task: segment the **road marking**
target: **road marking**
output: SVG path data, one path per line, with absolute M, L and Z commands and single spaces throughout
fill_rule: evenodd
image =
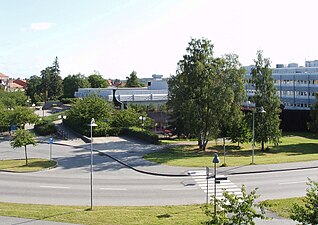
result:
M 59 186 L 39 186 L 42 188 L 49 188 L 62 189 L 67 189 L 71 187 Z
M 197 190 L 198 188 L 197 187 L 195 188 L 191 187 L 193 188 L 163 188 L 160 190 L 167 191 L 182 191 L 193 190 Z
M 283 185 L 296 184 L 301 183 L 305 183 L 308 181 L 297 181 L 295 182 L 291 182 L 279 183 L 279 185 Z
M 128 189 L 126 188 L 100 188 L 100 190 L 114 191 L 125 191 Z

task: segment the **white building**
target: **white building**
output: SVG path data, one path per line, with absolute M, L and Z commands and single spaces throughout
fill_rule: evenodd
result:
M 168 97 L 168 85 L 166 80 L 162 79 L 163 75 L 152 75 L 152 80 L 148 82 L 148 86 L 141 88 L 119 88 L 115 87 L 101 88 L 79 88 L 77 92 L 75 92 L 75 97 L 82 98 L 92 94 L 95 94 L 104 99 L 108 101 L 113 101 L 113 90 L 116 89 L 115 96 L 119 102 L 130 104 L 142 104 L 149 105 L 151 102 L 155 105 L 166 104 Z
M 315 93 L 318 92 L 318 59 L 313 61 L 306 61 L 305 63 L 306 67 L 302 67 L 295 63 L 291 63 L 287 65 L 281 64 L 277 64 L 275 68 L 272 69 L 272 76 L 274 80 L 274 84 L 277 90 L 277 94 L 280 98 L 281 102 L 284 106 L 285 109 L 304 110 L 310 110 L 310 108 L 316 101 L 315 97 Z M 245 87 L 248 96 L 254 95 L 255 90 L 253 84 L 246 82 Z M 244 67 L 247 69 L 246 76 L 247 80 L 251 78 L 250 71 L 253 66 Z

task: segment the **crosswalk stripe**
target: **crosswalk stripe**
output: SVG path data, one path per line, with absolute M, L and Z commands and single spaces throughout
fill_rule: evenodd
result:
M 214 194 L 214 183 L 215 179 L 209 174 L 210 177 L 207 181 L 206 177 L 206 171 L 204 170 L 191 170 L 193 171 L 188 171 L 188 172 L 196 183 L 203 191 L 205 193 L 211 194 L 210 198 L 213 198 Z M 219 183 L 217 183 L 216 188 L 216 198 L 219 199 L 225 198 L 223 196 L 223 192 L 227 191 L 229 193 L 233 193 L 241 198 L 242 194 L 241 189 L 235 184 L 228 179 L 226 180 L 219 180 Z M 217 178 L 223 178 L 226 176 L 222 175 L 217 175 Z M 207 183 L 208 181 L 208 191 L 207 188 Z

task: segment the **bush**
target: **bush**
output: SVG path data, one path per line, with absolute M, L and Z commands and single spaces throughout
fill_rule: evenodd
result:
M 41 122 L 35 125 L 34 127 L 34 131 L 39 135 L 44 136 L 52 134 L 57 132 L 57 130 L 54 123 L 53 123 L 49 121 L 41 121 Z
M 77 98 L 61 98 L 60 101 L 64 104 L 74 104 L 77 100 Z
M 154 144 L 159 144 L 159 139 L 158 135 L 151 132 L 147 130 L 142 129 L 137 127 L 132 127 L 130 128 L 123 128 L 122 130 L 122 134 L 125 134 L 142 140 L 149 143 Z

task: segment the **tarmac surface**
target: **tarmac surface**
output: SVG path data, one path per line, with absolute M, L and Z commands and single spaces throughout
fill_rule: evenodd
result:
M 264 173 L 279 171 L 285 171 L 300 170 L 318 168 L 318 161 L 307 161 L 309 162 L 285 163 L 280 164 L 258 165 L 253 165 L 234 167 L 222 167 L 218 169 L 218 172 L 227 175 L 243 174 Z M 0 225 L 16 225 L 20 224 L 33 225 L 37 225 L 41 224 L 46 225 L 70 225 L 67 223 L 62 223 L 46 221 L 42 221 L 38 220 L 21 218 L 12 217 L 0 216 Z M 255 220 L 257 225 L 265 225 L 269 224 L 276 225 L 293 225 L 297 223 L 288 219 L 280 218 L 275 215 L 270 214 L 269 212 L 268 216 L 274 218 L 271 220 Z M 74 137 L 70 140 L 63 140 L 57 141 L 62 144 L 73 145 L 75 146 L 84 144 L 82 140 Z M 105 140 L 102 138 L 94 138 L 94 143 L 98 143 L 102 144 Z M 42 139 L 45 141 L 48 138 L 46 137 Z

